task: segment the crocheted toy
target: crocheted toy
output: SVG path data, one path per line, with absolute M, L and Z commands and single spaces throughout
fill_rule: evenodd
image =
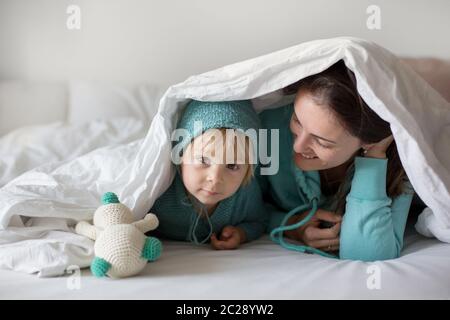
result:
M 95 257 L 91 264 L 91 271 L 97 277 L 102 277 L 107 275 L 113 278 L 119 278 L 131 276 L 140 272 L 146 265 L 148 261 L 154 261 L 159 258 L 162 250 L 161 242 L 157 238 L 151 237 L 147 237 L 144 233 L 157 228 L 159 223 L 157 217 L 153 214 L 148 214 L 141 220 L 133 222 L 134 218 L 130 209 L 124 205 L 120 203 L 116 195 L 111 192 L 103 194 L 102 201 L 103 205 L 94 212 L 93 225 L 85 221 L 81 221 L 76 225 L 75 230 L 77 233 L 85 236 L 95 241 L 94 247 Z

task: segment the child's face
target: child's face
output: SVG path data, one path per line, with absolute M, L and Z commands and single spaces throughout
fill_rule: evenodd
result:
M 214 152 L 208 152 L 208 148 L 215 143 L 209 143 L 199 136 L 187 148 L 182 160 L 181 169 L 182 179 L 187 191 L 203 204 L 209 209 L 213 208 L 221 201 L 233 195 L 240 187 L 246 175 L 249 165 L 235 160 L 226 160 L 226 146 L 222 155 L 215 155 Z

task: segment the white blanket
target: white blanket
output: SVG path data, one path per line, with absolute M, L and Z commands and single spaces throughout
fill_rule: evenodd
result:
M 114 191 L 124 203 L 133 209 L 136 218 L 142 218 L 155 201 L 169 186 L 174 175 L 174 169 L 170 160 L 170 138 L 180 111 L 190 99 L 205 100 L 232 100 L 257 98 L 278 90 L 300 79 L 323 70 L 343 58 L 348 67 L 356 73 L 359 94 L 383 119 L 390 122 L 402 162 L 414 188 L 429 208 L 420 218 L 416 229 L 425 235 L 438 237 L 441 241 L 450 242 L 450 151 L 450 106 L 436 91 L 388 51 L 370 42 L 352 38 L 337 38 L 309 42 L 254 59 L 221 68 L 201 75 L 190 77 L 183 83 L 170 87 L 161 100 L 158 112 L 145 139 L 134 143 L 101 149 L 58 166 L 46 166 L 26 173 L 4 187 L 0 191 L 0 227 L 5 228 L 0 233 L 0 267 L 29 272 L 38 272 L 41 276 L 61 274 L 68 265 L 75 264 L 83 267 L 88 265 L 92 254 L 92 244 L 87 245 L 85 239 L 70 232 L 75 220 L 89 219 L 98 205 L 101 194 L 107 191 Z M 32 218 L 25 223 L 19 216 Z M 261 103 L 259 109 L 271 107 Z
M 15 130 L 0 138 L 0 188 L 23 173 L 41 165 L 66 160 L 70 160 L 87 153 L 100 147 L 128 143 L 144 137 L 146 133 L 146 123 L 136 118 L 127 117 L 104 120 L 92 120 L 79 124 L 72 124 L 65 122 L 56 122 L 45 125 L 26 126 Z

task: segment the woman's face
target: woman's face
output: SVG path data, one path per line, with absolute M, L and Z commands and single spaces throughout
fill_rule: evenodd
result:
M 295 151 L 294 156 L 294 160 L 297 166 L 304 171 L 322 170 L 336 167 L 344 163 L 352 157 L 363 145 L 359 139 L 349 134 L 337 120 L 331 110 L 325 105 L 320 105 L 315 102 L 312 96 L 309 92 L 299 91 L 294 104 L 294 113 L 290 122 L 290 128 L 294 136 L 293 150 Z

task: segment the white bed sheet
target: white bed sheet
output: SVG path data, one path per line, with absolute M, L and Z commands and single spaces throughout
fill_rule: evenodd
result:
M 40 278 L 33 275 L 4 270 L 0 270 L 0 299 L 433 299 L 450 299 L 450 244 L 420 236 L 410 225 L 408 229 L 403 252 L 399 259 L 373 263 L 333 260 L 316 255 L 302 254 L 286 250 L 271 242 L 267 236 L 246 245 L 235 251 L 214 251 L 207 246 L 197 247 L 188 243 L 169 241 L 164 241 L 164 253 L 159 261 L 147 265 L 146 269 L 138 276 L 119 280 L 113 280 L 108 278 L 100 279 L 93 277 L 88 268 L 81 271 L 80 288 L 76 289 L 77 282 L 74 274 L 52 278 Z M 380 289 L 368 289 L 367 282 L 375 275 L 367 273 L 374 264 L 379 269 Z

